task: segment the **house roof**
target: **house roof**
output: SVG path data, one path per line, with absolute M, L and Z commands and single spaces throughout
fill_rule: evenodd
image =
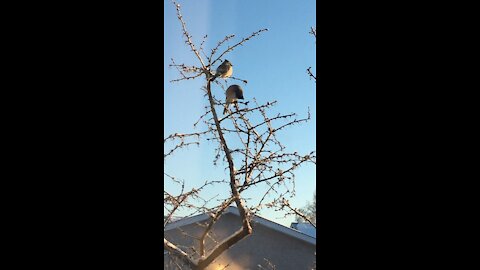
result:
M 316 228 L 309 223 L 299 222 L 301 223 L 299 223 L 296 222 L 291 224 L 291 228 L 295 229 L 301 232 L 311 236 L 314 237 L 316 237 Z
M 260 224 L 275 231 L 282 233 L 311 244 L 316 245 L 316 236 L 312 236 L 302 232 L 282 225 L 256 215 L 254 215 L 252 222 Z M 176 228 L 199 222 L 210 219 L 210 214 L 206 213 L 178 220 L 168 224 L 163 231 L 168 231 Z M 225 212 L 224 214 L 231 214 L 241 216 L 237 208 L 231 205 Z

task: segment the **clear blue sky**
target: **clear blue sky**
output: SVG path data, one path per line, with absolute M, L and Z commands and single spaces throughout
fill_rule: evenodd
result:
M 259 103 L 277 100 L 277 106 L 270 112 L 296 113 L 301 117 L 305 117 L 310 106 L 312 121 L 291 127 L 279 134 L 279 138 L 286 147 L 288 152 L 306 153 L 316 149 L 316 83 L 308 78 L 306 70 L 310 65 L 316 71 L 315 39 L 309 32 L 311 27 L 316 25 L 316 4 L 314 0 L 303 1 L 277 0 L 250 1 L 242 0 L 218 1 L 206 1 L 179 1 L 183 16 L 193 40 L 198 47 L 204 35 L 208 34 L 208 38 L 204 46 L 207 53 L 221 40 L 227 35 L 236 34 L 235 38 L 230 41 L 230 46 L 259 29 L 268 28 L 269 32 L 264 32 L 230 53 L 225 58 L 234 64 L 234 76 L 248 80 L 248 84 L 244 85 L 237 81 L 230 81 L 229 84 L 241 84 L 244 90 L 245 102 L 255 97 Z M 185 43 L 181 33 L 181 26 L 176 17 L 175 9 L 170 0 L 164 0 L 165 11 L 164 38 L 164 137 L 176 132 L 185 133 L 200 131 L 201 128 L 193 129 L 193 125 L 203 113 L 208 101 L 201 89 L 205 81 L 203 76 L 193 80 L 170 83 L 169 81 L 179 77 L 177 69 L 168 67 L 174 57 L 176 64 L 197 65 L 197 61 Z M 165 172 L 186 180 L 188 187 L 196 186 L 208 179 L 226 179 L 228 171 L 224 171 L 225 163 L 214 168 L 212 160 L 214 156 L 211 143 L 203 143 L 200 147 L 192 146 L 185 150 L 181 150 L 165 161 Z M 293 205 L 301 208 L 311 199 L 316 188 L 316 173 L 314 165 L 306 165 L 296 171 L 296 185 L 297 197 L 290 200 Z M 293 221 L 293 216 L 283 220 L 283 215 L 269 210 L 261 211 L 262 216 L 287 226 Z M 214 93 L 216 97 L 223 100 L 221 89 L 215 89 Z M 205 193 L 207 197 L 224 191 L 210 190 Z M 176 189 L 170 186 L 164 186 L 168 191 Z M 249 192 L 248 196 L 255 197 L 255 193 Z

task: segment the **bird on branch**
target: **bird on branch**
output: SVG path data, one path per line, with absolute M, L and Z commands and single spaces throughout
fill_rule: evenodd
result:
M 232 76 L 233 72 L 233 65 L 227 60 L 225 60 L 217 69 L 215 74 L 212 78 L 211 80 L 212 82 L 218 77 L 223 78 L 227 78 Z
M 223 114 L 226 114 L 228 108 L 231 103 L 236 103 L 238 99 L 244 99 L 243 94 L 243 89 L 238 85 L 232 85 L 228 87 L 226 91 L 226 101 L 225 108 Z

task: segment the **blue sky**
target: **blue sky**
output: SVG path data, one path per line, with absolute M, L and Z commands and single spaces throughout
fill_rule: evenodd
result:
M 264 28 L 270 30 L 252 39 L 226 56 L 234 65 L 234 72 L 233 76 L 248 80 L 248 84 L 244 85 L 237 81 L 229 81 L 228 84 L 241 84 L 244 90 L 245 102 L 254 98 L 260 103 L 277 100 L 277 106 L 271 111 L 271 115 L 277 112 L 288 113 L 296 112 L 301 118 L 307 116 L 307 107 L 310 107 L 312 118 L 309 122 L 291 127 L 279 134 L 279 138 L 286 147 L 288 152 L 306 153 L 316 149 L 316 83 L 307 76 L 306 69 L 310 66 L 316 71 L 315 39 L 309 32 L 311 27 L 316 25 L 316 4 L 314 0 L 304 1 L 281 1 L 277 0 L 251 1 L 240 0 L 220 1 L 206 1 L 179 1 L 183 17 L 194 42 L 198 47 L 204 35 L 208 34 L 208 38 L 204 46 L 207 52 L 226 36 L 232 34 L 237 35 L 229 42 L 230 46 L 254 32 Z M 175 9 L 171 1 L 165 0 L 164 49 L 164 136 L 174 133 L 187 133 L 200 131 L 201 127 L 194 129 L 193 125 L 203 113 L 208 101 L 201 89 L 205 81 L 203 77 L 192 80 L 170 83 L 169 81 L 179 77 L 177 70 L 168 66 L 172 57 L 175 62 L 198 66 L 197 61 L 185 43 L 181 33 L 181 26 L 176 17 Z M 187 149 L 179 151 L 165 162 L 165 172 L 185 180 L 189 187 L 197 186 L 207 179 L 227 179 L 226 163 L 213 166 L 213 143 L 202 143 L 200 147 L 191 146 Z M 311 200 L 316 187 L 316 174 L 314 165 L 305 165 L 296 171 L 296 198 L 290 200 L 293 205 L 301 207 Z M 293 217 L 280 218 L 284 216 L 269 209 L 259 213 L 264 217 L 287 226 L 293 221 Z M 218 190 L 207 190 L 205 196 L 213 196 L 224 191 Z M 212 90 L 217 98 L 223 99 L 222 90 L 218 88 Z M 250 192 L 247 196 L 256 197 L 256 193 Z M 167 185 L 166 190 L 175 190 L 175 188 Z

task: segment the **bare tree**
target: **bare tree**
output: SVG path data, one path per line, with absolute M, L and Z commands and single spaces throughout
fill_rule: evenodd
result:
M 282 199 L 279 205 L 279 209 L 287 211 L 285 216 L 292 215 L 296 216 L 297 221 L 301 221 L 309 223 L 316 228 L 316 193 L 315 191 L 313 203 L 312 202 L 303 208 L 300 209 L 292 206 L 288 200 L 284 198 Z M 316 81 L 316 76 L 312 72 L 310 66 L 307 70 L 307 74 Z M 313 35 L 316 40 L 316 27 L 311 27 L 309 33 Z
M 298 208 L 293 207 L 287 199 L 283 198 L 279 204 L 279 208 L 282 210 L 286 210 L 286 212 L 285 216 L 292 215 L 296 216 L 297 221 L 299 221 L 306 222 L 310 224 L 315 228 L 317 227 L 316 220 L 316 193 L 314 196 L 314 201 L 310 203 L 305 207 L 300 209 Z
M 313 74 L 311 70 L 312 67 L 308 67 L 310 68 L 307 68 L 307 74 L 316 81 L 316 75 Z M 316 27 L 311 27 L 311 31 L 309 33 L 313 35 L 315 39 L 315 44 L 316 42 Z
M 307 222 L 316 227 L 316 193 L 315 191 L 313 198 L 314 199 L 310 202 L 304 207 L 297 211 L 300 213 L 297 216 L 297 221 L 300 222 Z
M 177 64 L 172 58 L 170 66 L 177 69 L 180 77 L 171 81 L 172 83 L 204 78 L 206 84 L 202 88 L 208 101 L 204 114 L 200 116 L 194 127 L 203 126 L 203 131 L 188 133 L 175 133 L 164 138 L 165 151 L 164 159 L 170 158 L 177 151 L 193 145 L 201 145 L 204 141 L 214 142 L 216 155 L 213 160 L 215 165 L 224 161 L 227 165 L 228 179 L 207 180 L 200 186 L 189 190 L 185 189 L 185 181 L 177 178 L 170 173 L 165 173 L 165 180 L 179 186 L 180 192 L 175 193 L 164 190 L 164 229 L 180 210 L 188 209 L 192 215 L 199 213 L 210 213 L 210 220 L 205 224 L 202 235 L 195 239 L 197 245 L 190 247 L 183 247 L 164 238 L 164 248 L 174 259 L 174 265 L 194 269 L 205 269 L 224 252 L 252 233 L 251 220 L 254 214 L 266 207 L 282 207 L 283 198 L 295 196 L 295 172 L 301 165 L 311 163 L 316 164 L 316 151 L 304 154 L 286 152 L 286 147 L 277 139 L 277 134 L 289 127 L 310 120 L 309 109 L 306 117 L 300 118 L 294 113 L 270 115 L 267 111 L 278 102 L 272 101 L 260 105 L 256 100 L 235 103 L 234 109 L 223 116 L 217 113 L 218 108 L 224 108 L 225 103 L 215 96 L 212 85 L 221 89 L 220 96 L 224 99 L 226 85 L 218 80 L 210 80 L 213 76 L 212 69 L 219 64 L 226 55 L 269 29 L 261 29 L 231 45 L 226 44 L 234 39 L 236 35 L 228 35 L 206 54 L 203 46 L 208 36 L 203 37 L 202 41 L 197 48 L 188 31 L 178 3 L 172 0 L 182 29 L 183 36 L 196 64 Z M 239 211 L 241 219 L 238 230 L 224 239 L 213 240 L 212 233 L 213 226 L 231 204 L 235 204 Z M 206 188 L 228 190 L 228 195 L 222 198 L 203 198 L 202 193 Z M 253 188 L 257 194 L 261 194 L 260 199 L 254 202 L 241 195 Z M 246 84 L 248 80 L 232 77 L 228 79 L 238 80 Z

